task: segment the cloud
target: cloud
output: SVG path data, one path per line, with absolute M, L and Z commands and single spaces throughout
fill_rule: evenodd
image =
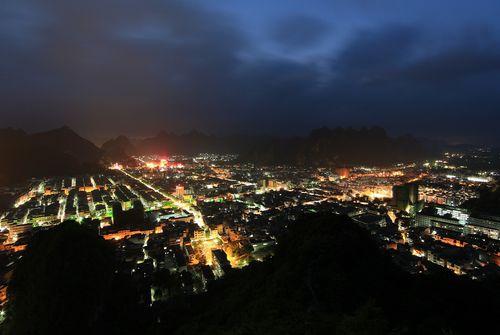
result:
M 375 30 L 371 29 L 358 31 L 354 37 L 350 40 L 333 62 L 334 72 L 344 79 L 348 78 L 362 82 L 370 82 L 375 80 L 380 76 L 411 61 L 419 39 L 420 32 L 414 27 L 402 25 L 393 25 L 391 24 Z
M 286 49 L 301 49 L 313 46 L 321 42 L 327 35 L 331 33 L 331 28 L 327 23 L 320 19 L 314 17 L 302 15 L 295 15 L 281 20 L 274 24 L 272 28 L 271 35 L 274 41 Z
M 468 131 L 496 113 L 500 100 L 498 33 L 493 28 L 488 35 L 473 29 L 452 39 L 427 27 L 413 23 L 384 22 L 354 29 L 335 47 L 314 57 L 292 61 L 287 57 L 260 52 L 261 45 L 250 37 L 236 18 L 190 1 L 132 0 L 44 1 L 28 0 L 24 1 L 7 0 L 0 8 L 0 98 L 2 102 L 2 124 L 26 127 L 51 127 L 64 123 L 94 134 L 108 134 L 110 130 L 135 134 L 153 133 L 160 129 L 181 130 L 196 128 L 217 132 L 238 131 L 292 133 L 323 125 L 363 125 L 380 124 L 398 132 L 445 133 Z M 333 33 L 332 24 L 312 16 L 291 16 L 280 19 L 269 34 L 285 50 L 313 50 Z M 428 122 L 430 116 L 439 122 Z M 441 129 L 445 120 L 448 127 Z
M 445 51 L 434 56 L 427 57 L 419 61 L 400 72 L 400 76 L 409 80 L 436 82 L 440 82 L 466 79 L 466 78 L 484 74 L 498 75 L 500 72 L 500 53 L 496 45 L 492 45 L 489 49 L 476 49 L 472 46 L 465 46 Z
M 245 48 L 245 38 L 227 18 L 181 1 L 151 1 L 111 0 L 106 2 L 91 0 L 78 4 L 72 1 L 28 2 L 21 5 L 14 1 L 8 3 L 9 11 L 2 12 L 2 18 L 14 12 L 19 16 L 13 26 L 25 26 L 28 45 L 20 46 L 15 28 L 4 32 L 1 42 L 10 52 L 0 54 L 2 79 L 2 97 L 16 115 L 20 109 L 39 109 L 38 102 L 43 100 L 45 106 L 50 105 L 60 117 L 98 127 L 114 122 L 116 126 L 131 124 L 147 127 L 155 117 L 165 122 L 170 118 L 183 119 L 177 115 L 191 112 L 200 119 L 204 116 L 195 110 L 210 112 L 213 106 L 207 104 L 210 100 L 215 103 L 224 91 L 221 86 L 237 63 L 237 52 Z

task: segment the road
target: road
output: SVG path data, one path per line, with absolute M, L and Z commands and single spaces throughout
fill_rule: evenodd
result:
M 167 200 L 171 201 L 174 205 L 183 210 L 193 215 L 194 221 L 201 228 L 206 228 L 206 224 L 200 211 L 197 210 L 187 203 L 183 202 L 167 193 L 164 192 L 156 188 L 150 184 L 146 182 L 141 179 L 134 176 L 123 169 L 116 169 L 121 172 L 127 176 L 139 182 L 148 188 L 163 196 Z

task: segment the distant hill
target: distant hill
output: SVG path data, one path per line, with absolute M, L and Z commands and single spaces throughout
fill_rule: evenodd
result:
M 332 129 L 324 127 L 312 131 L 307 137 L 303 138 L 273 139 L 255 147 L 241 158 L 246 161 L 251 161 L 262 164 L 287 164 L 310 165 L 347 165 L 354 164 L 387 165 L 402 162 L 417 161 L 432 156 L 433 152 L 427 148 L 415 138 L 409 135 L 394 138 L 389 136 L 383 128 L 377 127 L 356 129 L 350 128 L 336 128 Z
M 125 136 L 118 136 L 117 138 L 109 140 L 101 146 L 105 159 L 112 162 L 117 162 L 124 161 L 128 160 L 131 156 L 136 155 L 138 151 L 137 147 Z
M 90 168 L 94 169 L 99 162 L 102 151 L 91 142 L 83 138 L 67 127 L 63 127 L 53 130 L 32 134 L 28 134 L 21 130 L 9 128 L 0 130 L 0 155 L 4 158 L 0 168 L 0 184 L 5 184 L 20 181 L 27 178 L 50 175 L 59 175 L 86 171 Z
M 262 137 L 242 136 L 226 136 L 220 137 L 213 135 L 208 135 L 198 131 L 194 130 L 190 132 L 182 134 L 168 133 L 163 131 L 152 137 L 138 140 L 133 140 L 123 136 L 105 142 L 101 147 L 106 157 L 113 158 L 124 158 L 132 152 L 140 154 L 153 154 L 164 155 L 183 154 L 190 155 L 200 153 L 243 153 L 248 151 L 257 143 L 262 143 L 266 138 Z
M 161 132 L 153 137 L 145 139 L 139 143 L 140 152 L 152 154 L 156 153 L 161 154 L 194 154 L 200 152 L 207 152 L 214 151 L 219 152 L 223 150 L 220 146 L 222 144 L 221 139 L 214 136 L 207 135 L 197 131 L 192 131 L 188 133 L 179 135 L 172 133 Z
M 83 138 L 66 126 L 53 130 L 32 134 L 28 134 L 22 130 L 9 128 L 0 130 L 0 153 L 4 159 L 4 163 L 0 165 L 0 185 L 38 176 L 66 174 L 85 171 L 90 167 L 95 167 L 103 158 L 107 161 L 125 161 L 135 154 L 157 154 L 162 155 L 207 153 L 230 153 L 239 154 L 241 162 L 250 162 L 262 165 L 287 164 L 328 166 L 333 165 L 367 164 L 374 165 L 387 165 L 399 162 L 416 161 L 431 157 L 439 151 L 439 145 L 431 145 L 427 142 L 418 140 L 411 136 L 389 137 L 384 129 L 377 127 L 356 129 L 350 128 L 321 128 L 313 130 L 307 137 L 289 137 L 283 138 L 264 136 L 214 136 L 195 131 L 179 135 L 173 133 L 161 132 L 155 136 L 139 140 L 131 140 L 123 135 L 103 143 L 101 150 L 91 142 Z
M 383 128 L 377 127 L 356 129 L 350 128 L 336 128 L 332 129 L 324 127 L 313 130 L 307 137 L 292 137 L 280 138 L 276 137 L 226 136 L 220 137 L 209 135 L 196 131 L 180 135 L 162 132 L 153 137 L 135 141 L 122 137 L 106 142 L 102 147 L 107 155 L 119 157 L 125 152 L 132 151 L 143 154 L 158 154 L 162 155 L 179 154 L 193 154 L 202 152 L 239 154 L 241 161 L 264 165 L 283 164 L 310 165 L 343 165 L 356 164 L 387 165 L 401 162 L 416 161 L 428 158 L 439 152 L 439 145 L 430 145 L 409 135 L 394 138 L 389 136 Z

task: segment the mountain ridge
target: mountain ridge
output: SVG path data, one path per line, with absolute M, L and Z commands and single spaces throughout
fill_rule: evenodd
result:
M 419 140 L 410 135 L 395 137 L 390 137 L 382 127 L 344 128 L 340 127 L 334 128 L 323 127 L 314 129 L 306 136 L 283 137 L 261 136 L 245 136 L 241 135 L 223 136 L 208 135 L 198 131 L 181 134 L 169 133 L 163 131 L 154 136 L 137 140 L 132 140 L 126 137 L 127 147 L 123 148 L 123 143 L 117 144 L 116 138 L 106 142 L 102 147 L 106 154 L 121 151 L 132 151 L 142 154 L 159 154 L 163 155 L 182 154 L 194 154 L 202 152 L 215 153 L 228 153 L 239 154 L 241 162 L 251 162 L 262 165 L 284 164 L 303 165 L 334 165 L 359 164 L 386 165 L 403 162 L 416 161 L 435 155 L 443 145 Z
M 73 173 L 79 173 L 96 169 L 102 156 L 102 151 L 90 141 L 82 137 L 67 126 L 43 132 L 29 134 L 19 129 L 8 128 L 0 130 L 0 156 L 6 158 L 0 166 L 0 185 L 22 181 L 29 178 L 51 175 L 63 175 Z
M 88 168 L 95 169 L 100 163 L 121 162 L 129 161 L 132 155 L 146 155 L 150 154 L 165 155 L 209 153 L 238 154 L 240 162 L 261 165 L 287 164 L 305 166 L 328 166 L 364 164 L 375 165 L 387 165 L 422 160 L 433 156 L 444 148 L 442 144 L 418 139 L 410 135 L 390 137 L 382 127 L 345 128 L 341 127 L 333 128 L 323 127 L 314 129 L 306 136 L 283 137 L 269 136 L 231 135 L 221 136 L 211 135 L 195 130 L 182 134 L 169 133 L 163 130 L 154 136 L 142 139 L 132 139 L 122 135 L 105 142 L 100 148 L 68 127 L 64 126 L 56 129 L 30 134 L 21 129 L 9 128 L 0 129 L 0 155 L 8 158 L 0 168 L 0 185 L 19 181 L 33 177 L 87 172 Z

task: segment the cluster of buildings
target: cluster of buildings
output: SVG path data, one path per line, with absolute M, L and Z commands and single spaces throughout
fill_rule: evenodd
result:
M 499 275 L 500 257 L 500 216 L 486 213 L 476 212 L 464 206 L 454 206 L 426 201 L 419 197 L 418 183 L 415 182 L 396 186 L 390 206 L 395 210 L 394 223 L 398 224 L 398 229 L 401 233 L 401 239 L 389 243 L 385 246 L 393 250 L 393 256 L 409 271 L 415 273 L 444 270 L 459 275 L 467 276 L 473 279 L 480 279 Z
M 149 304 L 180 294 L 192 294 L 206 290 L 209 283 L 254 260 L 260 261 L 271 255 L 279 237 L 303 214 L 323 212 L 349 216 L 353 223 L 365 227 L 400 266 L 411 273 L 443 271 L 478 279 L 497 273 L 500 262 L 500 218 L 486 213 L 474 213 L 460 205 L 477 196 L 480 188 L 493 185 L 496 172 L 472 171 L 465 166 L 449 163 L 446 159 L 424 164 L 401 164 L 389 168 L 359 167 L 328 168 L 287 166 L 262 167 L 238 163 L 232 155 L 203 154 L 194 157 L 180 156 L 167 158 L 153 157 L 136 157 L 137 164 L 128 167 L 115 164 L 107 173 L 35 180 L 17 193 L 12 207 L 0 214 L 1 261 L 6 266 L 0 284 L 0 303 L 14 262 L 34 231 L 47 228 L 68 219 L 93 223 L 100 235 L 115 245 L 121 273 L 132 277 L 140 288 L 142 302 Z
M 472 213 L 472 211 L 466 208 L 448 206 L 446 205 L 436 205 L 432 204 L 427 206 L 421 211 L 416 214 L 415 223 L 415 227 L 438 228 L 459 233 L 462 235 L 480 235 L 493 240 L 500 240 L 500 216 L 490 215 L 483 213 Z

